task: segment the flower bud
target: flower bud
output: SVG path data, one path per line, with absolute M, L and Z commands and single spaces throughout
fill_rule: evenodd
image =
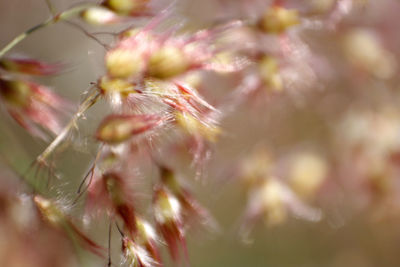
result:
M 156 193 L 155 200 L 155 211 L 156 221 L 160 223 L 168 223 L 173 222 L 180 219 L 181 206 L 178 200 L 167 191 L 163 189 L 159 189 Z
M 155 78 L 163 79 L 167 79 L 181 74 L 187 70 L 189 66 L 188 60 L 182 51 L 176 47 L 170 46 L 164 46 L 157 50 L 152 53 L 149 60 L 148 69 L 148 74 Z
M 53 64 L 49 64 L 39 61 L 31 59 L 24 59 L 8 58 L 4 58 L 0 60 L 0 68 L 4 69 L 11 72 L 16 72 L 39 76 L 46 75 L 52 75 L 58 73 L 60 69 L 61 65 Z
M 132 204 L 126 191 L 127 191 L 126 185 L 121 178 L 117 173 L 109 172 L 103 175 L 103 181 L 108 194 L 109 198 L 116 213 L 121 217 L 125 224 L 131 235 L 135 235 L 137 232 L 135 210 Z
M 156 266 L 157 261 L 154 260 L 147 252 L 147 251 L 135 243 L 134 241 L 127 237 L 123 237 L 122 244 L 122 250 L 126 259 L 128 266 L 137 267 L 149 267 Z
M 120 15 L 135 15 L 133 14 L 143 11 L 146 7 L 147 2 L 148 4 L 148 0 L 107 0 L 102 4 L 115 12 Z
M 106 67 L 109 75 L 114 78 L 119 78 L 123 79 L 131 77 L 140 74 L 144 70 L 145 66 L 142 55 L 133 49 L 121 48 L 117 48 L 107 53 L 106 58 Z
M 168 248 L 172 257 L 175 261 L 179 259 L 179 248 L 183 249 L 186 255 L 186 244 L 184 236 L 184 231 L 181 219 L 181 206 L 179 202 L 170 192 L 163 188 L 159 188 L 155 191 L 154 200 L 154 208 L 155 220 L 158 228 L 168 246 Z
M 89 238 L 76 227 L 58 206 L 52 201 L 38 195 L 35 195 L 33 199 L 35 203 L 45 220 L 47 221 L 55 227 L 61 227 L 69 234 L 74 234 L 69 237 L 76 239 L 83 247 L 100 256 L 103 256 L 104 249 Z
M 57 226 L 65 220 L 64 216 L 61 210 L 53 203 L 49 200 L 42 197 L 38 195 L 34 196 L 34 201 L 44 218 L 46 220 L 55 226 Z
M 134 28 L 130 28 L 121 32 L 118 36 L 119 39 L 122 40 L 133 37 L 134 36 L 141 32 L 143 29 L 139 27 L 132 27 Z
M 160 263 L 161 259 L 159 251 L 156 242 L 157 238 L 156 233 L 153 227 L 146 221 L 138 217 L 136 217 L 136 222 L 137 232 L 134 238 L 135 242 L 144 247 L 149 254 L 153 259 L 155 262 Z
M 118 144 L 128 140 L 132 137 L 146 132 L 151 130 L 162 123 L 162 118 L 155 114 L 149 115 L 144 114 L 138 115 L 125 115 L 111 115 L 105 118 L 97 130 L 96 134 L 96 138 L 99 140 L 109 144 Z
M 273 6 L 266 11 L 262 17 L 259 23 L 260 29 L 267 33 L 278 34 L 283 32 L 292 26 L 296 25 L 300 23 L 298 12 L 295 10 L 291 10 L 276 6 Z
M 211 124 L 207 124 L 202 122 L 198 119 L 186 112 L 177 112 L 179 111 L 175 112 L 175 119 L 178 125 L 187 132 L 192 135 L 198 135 L 212 142 L 216 141 L 218 136 L 221 132 L 220 128 L 217 126 Z
M 0 94 L 4 101 L 13 106 L 18 107 L 24 107 L 28 106 L 31 100 L 33 93 L 30 83 L 24 81 L 18 80 L 10 80 L 0 79 Z
M 100 79 L 99 86 L 103 93 L 118 93 L 124 96 L 128 96 L 131 93 L 136 93 L 134 84 L 122 79 L 113 79 L 106 76 L 105 76 Z
M 106 8 L 98 6 L 94 7 L 92 7 L 87 9 L 81 13 L 81 17 L 88 23 L 96 25 L 102 25 L 111 24 L 119 21 L 120 19 L 117 14 Z
M 70 107 L 68 102 L 53 93 L 47 88 L 41 85 L 29 81 L 19 80 L 9 80 L 0 78 L 0 97 L 4 102 L 11 116 L 23 127 L 32 134 L 46 139 L 46 136 L 40 128 L 34 124 L 38 124 L 56 134 L 61 130 L 61 123 L 57 113 L 61 113 L 62 109 L 68 110 Z

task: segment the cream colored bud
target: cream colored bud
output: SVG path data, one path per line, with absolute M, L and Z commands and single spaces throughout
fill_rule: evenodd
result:
M 206 124 L 202 122 L 198 119 L 191 115 L 187 113 L 180 112 L 176 112 L 175 117 L 176 121 L 181 128 L 187 132 L 192 135 L 196 135 L 197 134 L 212 142 L 215 142 L 221 132 L 221 129 L 217 126 L 209 124 Z
M 81 13 L 81 17 L 87 22 L 91 24 L 98 25 L 103 25 L 112 23 L 118 21 L 118 17 L 117 14 L 106 8 L 98 6 L 94 7 L 92 7 L 87 9 Z
M 108 72 L 111 77 L 116 78 L 120 78 L 122 79 L 137 75 L 142 72 L 145 66 L 142 55 L 133 49 L 117 48 L 107 53 L 106 58 L 106 67 Z
M 155 215 L 157 222 L 163 224 L 163 223 L 167 223 L 174 222 L 180 218 L 181 206 L 181 205 L 177 199 L 168 192 L 164 190 L 161 190 L 157 192 L 157 193 L 155 205 Z
M 130 15 L 137 12 L 143 11 L 144 8 L 148 1 L 149 0 L 107 0 L 104 4 L 112 10 L 121 15 Z
M 58 225 L 65 219 L 63 214 L 59 208 L 52 202 L 51 201 L 40 196 L 36 195 L 34 198 L 34 201 L 44 218 L 46 220 L 52 224 L 56 226 Z
M 131 83 L 125 80 L 121 79 L 111 79 L 107 77 L 103 77 L 100 81 L 99 86 L 103 92 L 108 93 L 119 93 L 124 96 L 126 96 L 130 94 L 131 93 L 135 93 L 135 86 Z
M 183 52 L 179 49 L 175 47 L 171 46 L 165 46 L 156 51 L 150 56 L 148 68 L 148 72 L 150 76 L 157 78 L 163 79 L 167 79 L 177 75 L 181 74 L 187 70 L 189 66 L 188 60 Z

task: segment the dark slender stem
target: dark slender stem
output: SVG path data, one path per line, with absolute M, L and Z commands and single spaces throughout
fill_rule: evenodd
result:
M 111 267 L 111 242 L 112 226 L 112 221 L 110 220 L 109 228 L 108 239 L 108 267 Z

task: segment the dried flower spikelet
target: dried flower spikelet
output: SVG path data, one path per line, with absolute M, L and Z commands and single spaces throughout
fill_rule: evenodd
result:
M 154 205 L 155 209 L 155 213 L 156 221 L 163 224 L 166 223 L 175 222 L 176 220 L 180 220 L 181 214 L 181 206 L 178 200 L 168 191 L 164 189 L 158 189 L 155 193 L 155 201 Z
M 0 97 L 5 103 L 11 116 L 23 127 L 32 134 L 46 139 L 46 134 L 44 134 L 40 128 L 33 124 L 33 122 L 56 134 L 61 130 L 61 125 L 56 113 L 66 112 L 64 110 L 69 108 L 69 104 L 64 100 L 50 91 L 49 89 L 41 85 L 31 82 L 23 80 L 9 80 L 0 78 Z
M 372 31 L 365 29 L 355 29 L 346 34 L 344 41 L 344 50 L 349 61 L 356 67 L 382 79 L 387 79 L 391 77 L 395 74 L 396 64 L 391 53 L 385 50 L 377 36 Z
M 132 93 L 136 93 L 135 86 L 135 85 L 128 81 L 123 79 L 115 79 L 105 76 L 100 79 L 99 83 L 99 87 L 104 94 L 110 94 L 117 93 L 125 97 Z
M 162 183 L 174 194 L 177 195 L 181 193 L 181 188 L 175 177 L 175 176 L 174 172 L 170 169 L 164 166 L 160 166 L 160 175 Z
M 122 249 L 128 267 L 153 267 L 158 265 L 156 261 L 150 256 L 146 250 L 138 245 L 128 237 L 123 237 L 122 244 Z
M 169 45 L 165 45 L 167 46 L 163 46 L 152 53 L 149 59 L 148 68 L 148 74 L 152 77 L 162 79 L 167 79 L 181 74 L 187 71 L 189 66 L 188 60 L 184 53 L 179 48 Z
M 108 193 L 111 200 L 115 206 L 118 206 L 124 204 L 126 200 L 125 200 L 121 182 L 121 178 L 116 174 L 111 172 L 103 174 L 103 180 Z
M 272 6 L 266 10 L 261 19 L 259 23 L 259 27 L 260 27 L 262 31 L 267 32 L 265 33 L 279 34 L 285 31 L 289 28 L 300 23 L 299 15 L 297 10 L 292 10 L 277 6 Z
M 267 88 L 272 90 L 273 91 L 282 91 L 283 87 L 283 83 L 282 78 L 279 72 L 278 60 L 270 56 L 264 56 L 260 61 L 258 64 L 259 70 L 260 75 L 263 82 L 267 87 Z
M 0 94 L 3 100 L 7 103 L 16 107 L 27 107 L 30 103 L 32 95 L 33 97 L 34 92 L 32 91 L 31 84 L 27 82 L 23 81 L 15 80 L 10 80 L 0 79 Z
M 179 250 L 183 249 L 186 255 L 186 242 L 184 236 L 184 231 L 181 219 L 181 205 L 179 202 L 170 192 L 163 188 L 157 188 L 154 193 L 154 198 L 153 202 L 155 220 L 158 228 L 168 246 L 168 248 L 172 257 L 175 261 L 179 259 Z
M 42 76 L 49 75 L 53 75 L 59 72 L 61 68 L 61 64 L 50 64 L 40 61 L 31 59 L 9 58 L 2 58 L 0 61 L 0 68 L 12 72 L 17 72 L 26 74 Z
M 128 140 L 132 137 L 136 135 L 142 134 L 151 130 L 160 125 L 164 120 L 159 116 L 154 114 L 150 114 L 128 115 L 120 114 L 122 115 L 110 115 L 104 119 L 98 128 L 96 132 L 96 138 L 99 140 L 108 144 L 118 144 Z
M 142 54 L 135 50 L 121 47 L 117 47 L 107 53 L 106 58 L 106 67 L 109 75 L 113 78 L 119 78 L 123 79 L 133 77 L 138 75 L 144 71 L 145 65 Z
M 131 235 L 135 234 L 137 229 L 136 224 L 135 211 L 126 191 L 127 191 L 126 185 L 119 174 L 112 172 L 108 172 L 103 175 L 103 181 L 109 197 L 112 203 L 112 205 L 116 213 L 121 217 L 125 224 Z
M 63 228 L 70 237 L 75 239 L 85 248 L 89 250 L 93 253 L 99 256 L 103 256 L 104 249 L 89 238 L 76 227 L 64 213 L 55 203 L 50 200 L 36 194 L 33 199 L 35 204 L 38 208 L 43 218 L 53 226 L 57 228 Z
M 218 137 L 221 133 L 221 129 L 217 126 L 212 124 L 208 124 L 201 121 L 195 117 L 186 112 L 181 112 L 177 111 L 176 113 L 175 111 L 175 119 L 178 125 L 184 130 L 191 135 L 196 136 L 200 136 L 211 142 L 216 142 Z
M 157 237 L 156 238 L 156 233 L 153 227 L 146 221 L 139 217 L 136 218 L 136 223 L 138 231 L 138 235 L 135 238 L 139 243 L 144 244 L 156 241 Z
M 122 40 L 135 36 L 143 30 L 143 28 L 137 27 L 132 27 L 134 28 L 129 28 L 125 30 L 120 33 L 119 33 L 118 37 L 121 41 Z
M 46 220 L 54 226 L 58 226 L 65 221 L 65 217 L 63 213 L 54 203 L 47 199 L 38 195 L 37 195 L 33 198 L 36 205 L 40 211 L 44 219 Z
M 119 21 L 120 21 L 120 19 L 117 14 L 116 14 L 112 11 L 106 8 L 99 6 L 95 6 L 97 7 L 91 7 L 83 11 L 81 14 L 82 19 L 88 23 L 95 25 L 105 25 L 115 23 Z
M 141 217 L 136 217 L 136 222 L 137 232 L 134 238 L 135 242 L 144 247 L 149 254 L 153 259 L 156 263 L 161 263 L 161 258 L 157 245 L 157 237 L 155 229 L 146 221 L 140 218 Z
M 190 191 L 178 181 L 175 172 L 168 168 L 164 166 L 160 166 L 160 174 L 162 183 L 165 187 L 169 189 L 172 194 L 176 197 L 181 204 L 182 208 L 182 219 L 185 224 L 201 224 L 204 226 L 208 226 L 215 230 L 219 227 L 208 211 L 195 199 Z
M 117 13 L 117 14 L 126 16 L 129 15 L 133 15 L 137 13 L 145 11 L 146 7 L 147 3 L 148 5 L 149 0 L 105 0 L 103 4 L 105 6 Z
M 307 199 L 310 199 L 314 197 L 317 191 L 321 186 L 327 176 L 328 168 L 326 161 L 322 157 L 315 154 L 309 153 L 303 153 L 295 158 L 290 169 L 289 176 L 290 185 L 297 194 Z

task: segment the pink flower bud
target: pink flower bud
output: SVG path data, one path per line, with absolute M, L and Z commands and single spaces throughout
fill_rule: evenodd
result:
M 108 194 L 111 201 L 116 214 L 120 216 L 124 222 L 128 230 L 131 235 L 135 235 L 137 229 L 136 226 L 135 211 L 131 201 L 130 200 L 126 191 L 126 187 L 123 180 L 117 173 L 110 172 L 103 175 L 103 181 Z
M 129 139 L 134 136 L 145 133 L 152 130 L 163 123 L 164 119 L 156 114 L 152 114 L 128 115 L 121 114 L 119 115 L 111 115 L 105 118 L 97 130 L 96 134 L 96 138 L 101 141 L 110 144 L 118 144 L 128 140 Z
M 173 259 L 173 260 L 177 261 L 179 258 L 180 250 L 184 250 L 183 251 L 187 259 L 186 243 L 184 235 L 184 231 L 183 226 L 181 215 L 181 205 L 178 200 L 168 191 L 164 188 L 159 188 L 155 190 L 154 200 L 153 198 L 155 219 L 158 228 L 168 246 L 168 248 Z
M 149 267 L 156 266 L 158 262 L 154 260 L 148 253 L 145 249 L 135 243 L 134 241 L 127 237 L 123 237 L 122 244 L 122 250 L 124 254 L 126 260 L 128 264 L 128 266 L 139 267 Z
M 53 226 L 57 228 L 62 228 L 68 233 L 73 233 L 72 238 L 76 239 L 83 247 L 100 256 L 103 256 L 104 248 L 98 245 L 79 230 L 65 214 L 61 208 L 52 201 L 36 194 L 33 199 L 37 207 L 45 220 Z
M 11 72 L 16 72 L 28 74 L 41 76 L 57 74 L 61 68 L 61 64 L 49 64 L 39 61 L 31 59 L 4 58 L 0 60 L 0 68 L 4 69 Z
M 21 80 L 9 80 L 0 78 L 0 97 L 5 103 L 11 116 L 23 127 L 32 134 L 46 139 L 46 135 L 33 123 L 35 123 L 56 134 L 59 133 L 62 127 L 57 113 L 67 113 L 71 108 L 69 103 L 50 91 L 49 89 L 41 85 L 29 81 Z

